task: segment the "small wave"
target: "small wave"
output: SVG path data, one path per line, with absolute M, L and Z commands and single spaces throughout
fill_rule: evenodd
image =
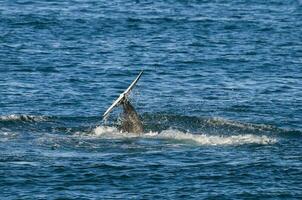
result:
M 12 139 L 17 137 L 17 134 L 13 132 L 11 132 L 8 130 L 0 130 L 0 142 L 6 142 Z
M 217 135 L 197 134 L 187 133 L 177 130 L 170 129 L 159 132 L 153 132 L 145 133 L 141 135 L 138 135 L 130 133 L 124 133 L 113 127 L 104 126 L 100 126 L 93 129 L 93 134 L 98 137 L 115 138 L 141 137 L 143 138 L 168 139 L 186 142 L 192 142 L 196 144 L 203 145 L 209 145 L 213 146 L 222 145 L 235 145 L 254 144 L 258 144 L 262 145 L 273 144 L 277 142 L 277 139 L 263 135 L 260 136 L 252 134 L 246 134 L 226 136 L 222 135 Z
M 7 164 L 18 165 L 22 165 L 35 166 L 39 166 L 39 163 L 38 162 L 24 161 L 16 161 L 12 162 L 7 162 Z
M 45 116 L 23 115 L 11 114 L 13 115 L 4 116 L 0 116 L 0 121 L 19 121 L 32 122 L 36 122 L 45 121 L 49 118 Z
M 258 124 L 243 123 L 229 120 L 222 118 L 214 117 L 216 118 L 212 118 L 205 121 L 208 123 L 214 125 L 223 125 L 235 127 L 242 129 L 257 130 L 261 131 L 266 130 L 270 130 L 274 129 L 274 127 L 270 125 Z

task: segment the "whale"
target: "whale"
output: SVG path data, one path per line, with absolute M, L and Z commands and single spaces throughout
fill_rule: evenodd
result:
M 137 112 L 136 111 L 133 105 L 130 103 L 129 96 L 132 90 L 139 80 L 143 73 L 143 71 L 141 71 L 135 79 L 125 91 L 119 95 L 119 96 L 104 113 L 103 115 L 103 119 L 106 119 L 115 107 L 122 106 L 123 110 L 122 118 L 122 122 L 120 127 L 119 129 L 123 132 L 133 133 L 137 134 L 141 134 L 144 132 L 143 125 L 141 118 Z
M 121 102 L 124 111 L 123 114 L 121 129 L 122 130 L 120 131 L 133 133 L 140 134 L 144 132 L 142 122 L 139 115 L 137 113 L 135 109 L 127 98 L 126 98 Z

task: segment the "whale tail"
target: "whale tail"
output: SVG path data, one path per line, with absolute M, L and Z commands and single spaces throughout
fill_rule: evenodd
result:
M 122 124 L 121 130 L 125 132 L 138 133 L 142 133 L 143 131 L 143 126 L 139 116 L 132 105 L 131 104 L 128 99 L 128 97 L 130 93 L 133 88 L 137 83 L 141 76 L 143 72 L 142 70 L 136 78 L 124 92 L 120 94 L 120 95 L 106 111 L 103 115 L 104 120 L 105 119 L 113 109 L 113 108 L 117 106 L 122 105 L 124 110 Z

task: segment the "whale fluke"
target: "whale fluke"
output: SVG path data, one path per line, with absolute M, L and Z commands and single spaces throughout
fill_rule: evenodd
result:
M 143 133 L 143 126 L 139 116 L 132 105 L 131 104 L 128 98 L 129 95 L 134 86 L 135 86 L 143 73 L 143 71 L 142 70 L 136 78 L 124 92 L 119 95 L 119 96 L 113 103 L 105 112 L 103 115 L 104 120 L 105 119 L 113 109 L 113 108 L 117 106 L 122 105 L 124 111 L 123 116 L 121 130 L 124 132 L 138 133 Z

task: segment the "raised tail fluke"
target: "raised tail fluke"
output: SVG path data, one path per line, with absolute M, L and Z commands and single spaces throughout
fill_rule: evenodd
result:
M 125 91 L 121 94 L 119 96 L 114 102 L 106 111 L 103 115 L 103 118 L 106 118 L 111 111 L 112 111 L 114 107 L 120 105 L 122 101 L 124 101 L 130 93 L 131 91 L 138 81 L 143 73 L 143 69 L 136 78 Z

